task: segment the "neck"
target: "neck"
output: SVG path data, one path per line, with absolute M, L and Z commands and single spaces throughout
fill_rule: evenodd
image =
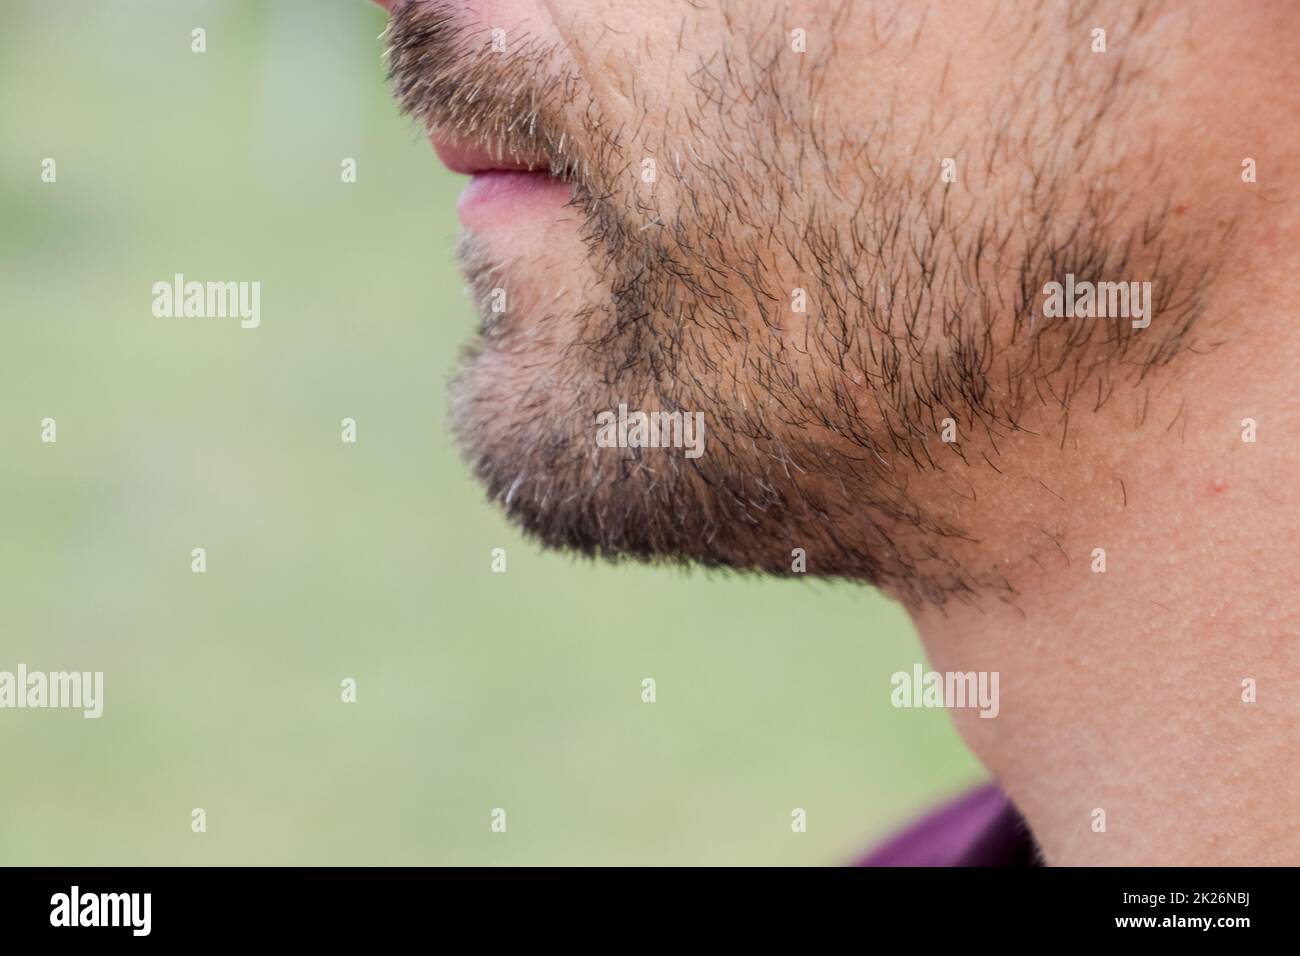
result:
M 1024 580 L 1014 605 L 998 603 L 920 611 L 916 622 L 937 671 L 999 671 L 1000 713 L 983 720 L 975 710 L 953 710 L 958 729 L 1025 816 L 1051 865 L 1300 864 L 1300 832 L 1295 825 L 1300 797 L 1300 607 L 1300 512 L 1293 500 L 1300 473 L 1300 417 L 1292 371 L 1300 366 L 1300 336 L 1273 332 L 1279 323 L 1188 365 L 1178 384 L 1166 390 L 1165 413 L 1124 438 L 1108 460 L 1125 479 L 1125 502 L 1087 506 L 1088 524 L 1072 529 L 1060 559 Z M 1185 399 L 1189 427 L 1163 427 Z M 1256 419 L 1257 441 L 1243 442 L 1241 421 Z M 1106 548 L 1106 571 L 1097 573 L 1092 548 Z

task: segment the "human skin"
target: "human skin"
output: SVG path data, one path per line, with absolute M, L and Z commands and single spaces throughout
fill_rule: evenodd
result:
M 909 607 L 936 670 L 1000 672 L 1001 708 L 995 720 L 954 708 L 956 727 L 1023 812 L 1049 864 L 1300 863 L 1300 696 L 1297 692 L 1300 511 L 1289 499 L 1300 470 L 1295 199 L 1300 6 L 1286 2 L 717 2 L 650 0 L 395 0 L 390 60 L 399 97 L 456 168 L 544 165 L 565 178 L 463 206 L 467 270 L 487 321 L 456 385 L 457 429 L 469 461 L 512 519 L 550 545 L 602 557 L 684 561 L 788 575 L 796 547 L 812 573 L 874 583 Z M 706 454 L 596 447 L 594 415 L 618 405 L 703 412 L 708 426 Z M 1068 272 L 1100 281 L 1151 280 L 1157 305 L 1148 328 L 1120 319 L 1046 319 L 1039 290 Z M 496 289 L 510 301 L 504 314 L 486 307 Z M 1107 50 L 1094 51 L 1094 28 L 1106 29 Z M 1242 701 L 1243 680 L 1255 681 L 1257 700 Z M 1243 420 L 1256 422 L 1256 441 L 1243 441 Z M 939 438 L 949 418 L 958 440 Z

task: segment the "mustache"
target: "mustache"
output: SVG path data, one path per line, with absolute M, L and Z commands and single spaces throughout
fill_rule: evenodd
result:
M 612 145 L 597 123 L 593 101 L 580 76 L 562 66 L 560 48 L 525 35 L 511 38 L 467 30 L 455 4 L 440 2 L 403 4 L 391 17 L 385 35 L 389 82 L 402 113 L 412 117 L 430 132 L 486 149 L 494 158 L 546 164 L 553 175 L 580 185 L 591 185 L 598 167 L 590 150 L 593 143 Z M 582 103 L 580 130 L 566 118 L 565 107 Z

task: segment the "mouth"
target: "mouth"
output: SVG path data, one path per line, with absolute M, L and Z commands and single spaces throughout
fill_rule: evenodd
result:
M 564 175 L 552 171 L 546 158 L 540 154 L 524 156 L 508 153 L 503 147 L 495 152 L 487 147 L 452 138 L 431 129 L 429 138 L 439 158 L 450 171 L 469 176 L 470 180 L 458 203 L 458 217 L 465 228 L 475 230 L 512 223 L 520 216 L 545 207 L 553 210 L 571 199 L 571 184 Z
M 582 181 L 576 162 L 571 162 L 574 138 L 569 138 L 558 115 L 568 81 L 549 72 L 550 54 L 542 52 L 519 58 L 503 58 L 475 46 L 475 25 L 462 23 L 453 6 L 415 4 L 406 0 L 380 0 L 391 12 L 387 35 L 389 75 L 401 111 L 419 121 L 438 156 L 450 171 L 471 177 L 458 202 L 459 220 L 468 231 L 515 231 L 549 212 L 552 218 L 573 199 Z

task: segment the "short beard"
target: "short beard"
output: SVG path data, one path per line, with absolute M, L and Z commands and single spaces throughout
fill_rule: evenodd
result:
M 546 349 L 529 351 L 527 381 L 512 355 L 526 348 L 530 333 L 514 318 L 484 309 L 484 328 L 457 381 L 454 426 L 465 454 L 489 493 L 515 522 L 549 546 L 600 558 L 695 562 L 708 566 L 789 574 L 795 548 L 807 555 L 807 572 L 877 583 L 912 606 L 990 593 L 1013 598 L 1016 589 L 1003 573 L 959 562 L 954 545 L 973 531 L 936 518 L 914 491 L 919 478 L 955 466 L 996 467 L 999 441 L 1018 432 L 1030 406 L 1057 408 L 1062 443 L 1074 406 L 1098 410 L 1121 385 L 1142 381 L 1187 348 L 1202 312 L 1213 254 L 1195 257 L 1167 238 L 1168 206 L 1134 218 L 1153 182 L 1121 183 L 1098 176 L 1082 198 L 1071 192 L 1085 148 L 1037 157 L 1033 186 L 1011 201 L 959 210 L 948 185 L 899 169 L 836 163 L 815 145 L 845 140 L 846 133 L 809 122 L 796 143 L 771 118 L 814 115 L 812 85 L 755 56 L 727 56 L 733 72 L 696 80 L 703 102 L 737 102 L 737 90 L 763 90 L 728 131 L 735 143 L 673 171 L 677 199 L 668 211 L 637 200 L 630 145 L 622 129 L 602 116 L 576 74 L 564 72 L 558 51 L 527 46 L 507 59 L 458 49 L 436 4 L 407 6 L 395 17 L 391 61 L 395 87 L 406 110 L 504 152 L 543 152 L 554 170 L 572 182 L 590 263 L 604 284 L 592 288 L 581 315 L 529 315 L 530 328 L 566 323 L 578 332 Z M 1139 336 L 1127 322 L 1035 321 L 1042 287 L 1068 273 L 1094 282 L 1138 274 L 1152 279 L 1160 325 Z M 696 461 L 662 450 L 597 448 L 595 414 L 628 403 L 668 411 L 705 411 L 709 452 Z M 1083 144 L 1126 106 L 1127 75 L 1118 71 L 1054 137 Z M 484 305 L 500 271 L 512 271 L 470 243 L 462 256 L 472 289 Z M 961 423 L 962 442 L 938 443 L 945 418 Z M 582 128 L 568 126 L 565 104 L 586 103 Z M 1028 143 L 1039 130 L 1021 129 L 1009 104 L 1008 127 Z M 805 290 L 807 315 L 790 312 L 794 288 Z M 687 131 L 683 137 L 706 144 L 708 131 Z M 841 171 L 830 183 L 816 179 L 828 167 Z M 872 139 L 888 141 L 888 128 L 869 130 Z

